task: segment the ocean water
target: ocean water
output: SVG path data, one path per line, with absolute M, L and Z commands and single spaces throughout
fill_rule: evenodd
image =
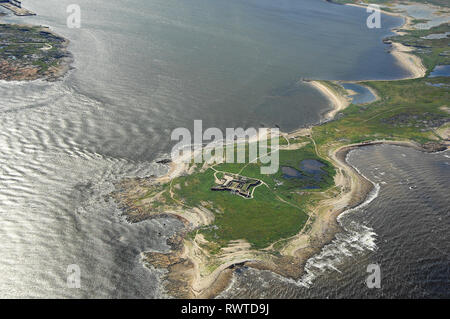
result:
M 271 126 L 277 124 L 286 130 L 317 122 L 329 104 L 318 92 L 298 82 L 303 78 L 355 80 L 400 78 L 407 75 L 386 51 L 381 39 L 402 22 L 399 18 L 383 16 L 382 29 L 366 29 L 364 10 L 316 1 L 196 0 L 187 2 L 182 0 L 80 1 L 82 22 L 81 29 L 68 29 L 66 8 L 72 1 L 60 0 L 36 1 L 24 0 L 23 5 L 37 13 L 35 17 L 3 17 L 2 21 L 47 25 L 71 41 L 70 49 L 75 57 L 75 68 L 64 80 L 54 83 L 39 81 L 30 83 L 0 82 L 0 274 L 0 297 L 58 297 L 151 298 L 166 297 L 160 283 L 161 272 L 144 268 L 139 255 L 146 250 L 167 251 L 166 239 L 182 227 L 178 220 L 159 219 L 131 225 L 125 222 L 115 204 L 103 199 L 113 188 L 113 183 L 123 178 L 165 173 L 167 167 L 155 163 L 155 159 L 165 156 L 171 149 L 170 132 L 177 127 L 192 127 L 194 119 L 202 119 L 205 127 Z M 81 270 L 81 289 L 70 289 L 67 285 L 67 266 L 77 264 Z
M 337 219 L 344 230 L 317 255 L 308 261 L 306 274 L 298 281 L 289 280 L 265 271 L 259 271 L 246 268 L 235 272 L 232 285 L 219 297 L 246 298 L 262 298 L 266 297 L 279 298 L 450 298 L 450 292 L 450 232 L 450 200 L 447 195 L 450 184 L 450 152 L 427 154 L 405 147 L 382 145 L 384 146 L 370 146 L 353 151 L 348 155 L 348 161 L 375 184 L 375 189 L 362 206 L 344 213 Z M 369 289 L 366 284 L 366 280 L 369 275 L 367 267 L 372 264 L 379 265 L 381 272 L 381 289 Z

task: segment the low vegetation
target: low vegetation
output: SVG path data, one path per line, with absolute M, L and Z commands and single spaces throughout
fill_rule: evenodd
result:
M 5 24 L 0 24 L 0 79 L 7 80 L 32 80 L 40 78 L 50 79 L 59 71 L 64 59 L 71 59 L 70 53 L 66 51 L 67 43 L 65 39 L 55 35 L 47 29 L 41 27 Z
M 333 197 L 339 190 L 334 187 L 335 168 L 327 160 L 329 151 L 343 145 L 380 140 L 403 140 L 414 141 L 421 144 L 432 143 L 441 143 L 445 138 L 442 133 L 449 124 L 449 93 L 450 81 L 448 77 L 427 78 L 393 81 L 369 81 L 362 83 L 376 91 L 380 99 L 372 103 L 361 105 L 352 104 L 338 115 L 335 119 L 312 128 L 311 136 L 305 135 L 289 139 L 280 138 L 280 170 L 275 174 L 263 176 L 260 172 L 260 161 L 247 164 L 220 164 L 211 166 L 193 163 L 189 175 L 174 178 L 169 184 L 158 186 L 158 200 L 154 200 L 148 204 L 147 209 L 165 209 L 169 206 L 180 206 L 206 209 L 213 214 L 215 219 L 212 224 L 195 230 L 188 238 L 193 238 L 197 234 L 202 234 L 210 243 L 214 243 L 211 254 L 216 254 L 232 240 L 244 239 L 250 243 L 253 248 L 265 248 L 273 244 L 272 248 L 281 247 L 286 239 L 304 229 L 308 229 L 309 212 L 321 199 Z M 429 30 L 407 31 L 405 35 L 392 37 L 392 39 L 414 48 L 416 52 L 423 60 L 429 72 L 438 64 L 448 64 L 449 38 L 437 39 L 422 39 L 429 34 L 448 32 L 450 25 L 446 24 Z M 222 178 L 225 173 L 237 174 L 241 176 L 259 180 L 263 183 L 254 190 L 254 198 L 250 199 L 235 195 L 230 192 L 214 192 L 210 190 L 216 183 L 216 178 Z M 311 160 L 320 163 L 319 174 L 312 174 L 301 167 L 304 160 Z M 337 83 L 330 82 L 326 84 L 336 92 L 346 92 Z M 154 197 L 155 192 L 148 192 L 148 198 Z M 288 148 L 294 144 L 300 145 L 296 148 Z M 296 173 L 289 176 L 289 171 Z M 147 200 L 145 195 L 141 200 Z

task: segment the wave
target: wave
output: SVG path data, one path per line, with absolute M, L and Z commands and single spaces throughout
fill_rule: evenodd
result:
M 374 182 L 369 179 L 357 168 L 351 165 L 357 172 L 372 183 L 374 187 L 367 197 L 365 201 L 358 206 L 345 211 L 338 216 L 337 221 L 344 230 L 343 232 L 337 234 L 335 239 L 329 244 L 323 247 L 320 253 L 311 258 L 306 262 L 305 269 L 305 273 L 299 280 L 295 282 L 296 285 L 308 288 L 312 285 L 315 278 L 322 273 L 328 270 L 335 271 L 340 273 L 339 266 L 345 259 L 368 250 L 373 251 L 377 249 L 376 241 L 377 235 L 373 228 L 364 225 L 355 221 L 345 220 L 346 215 L 359 211 L 367 206 L 378 197 L 380 189 L 380 184 Z M 351 152 L 347 155 L 346 162 L 348 162 L 348 157 Z

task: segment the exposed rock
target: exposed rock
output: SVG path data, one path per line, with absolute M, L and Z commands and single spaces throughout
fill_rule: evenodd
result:
M 48 28 L 41 27 L 20 25 L 0 24 L 0 80 L 15 81 L 43 79 L 49 81 L 54 81 L 65 75 L 71 68 L 70 66 L 73 60 L 71 53 L 67 51 L 69 41 L 51 32 Z
M 438 142 L 428 142 L 422 145 L 424 151 L 429 152 L 437 152 L 444 151 L 447 149 L 448 145 Z
M 170 159 L 161 159 L 163 160 L 159 160 L 155 163 L 162 164 L 168 164 L 172 162 L 172 160 Z

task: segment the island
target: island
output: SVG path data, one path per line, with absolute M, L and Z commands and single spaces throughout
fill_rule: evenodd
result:
M 414 25 L 423 22 L 410 17 L 390 6 L 391 0 L 372 1 L 383 5 L 384 13 L 405 17 L 405 24 L 396 30 L 394 35 L 383 40 L 390 48 L 390 53 L 412 74 L 406 79 L 387 81 L 359 81 L 349 83 L 366 88 L 374 97 L 372 101 L 358 104 L 353 101 L 354 91 L 345 87 L 348 82 L 307 79 L 300 80 L 318 90 L 328 98 L 333 109 L 328 112 L 320 123 L 290 132 L 281 132 L 277 137 L 279 146 L 270 146 L 271 150 L 279 152 L 280 168 L 277 173 L 269 175 L 260 174 L 261 158 L 243 163 L 175 162 L 165 159 L 156 162 L 169 167 L 166 175 L 122 179 L 106 198 L 114 200 L 129 222 L 136 223 L 155 218 L 177 218 L 185 227 L 166 241 L 171 251 L 148 251 L 142 253 L 142 260 L 147 267 L 165 269 L 163 283 L 167 293 L 174 298 L 209 298 L 217 296 L 229 285 L 234 269 L 245 266 L 273 272 L 287 278 L 298 280 L 303 274 L 306 261 L 319 252 L 341 230 L 336 218 L 341 214 L 364 203 L 374 189 L 374 184 L 346 162 L 347 154 L 353 149 L 379 144 L 390 144 L 411 147 L 424 152 L 446 151 L 450 143 L 449 76 L 428 77 L 437 66 L 450 64 L 449 22 L 429 29 L 415 29 Z M 74 58 L 67 49 L 69 41 L 43 26 L 0 24 L 0 80 L 13 81 L 38 80 L 56 81 L 67 73 Z M 15 1 L 0 1 L 1 5 L 19 15 L 32 14 Z M 449 15 L 448 0 L 428 0 L 442 12 Z M 365 6 L 360 1 L 334 0 L 345 5 Z M 248 149 L 254 141 L 241 140 L 237 142 Z
M 36 15 L 36 14 L 27 9 L 23 7 L 21 1 L 17 0 L 0 0 L 0 6 L 1 6 L 9 10 L 13 13 L 18 16 L 31 16 Z
M 8 24 L 0 23 L 0 80 L 15 81 L 34 80 L 41 79 L 49 81 L 54 81 L 62 77 L 70 70 L 73 59 L 72 55 L 68 50 L 69 41 L 54 33 L 49 28 L 42 26 Z
M 437 65 L 448 65 L 450 61 L 449 36 L 438 37 L 429 35 L 450 32 L 449 23 L 426 30 L 413 29 L 413 25 L 418 22 L 405 15 L 406 23 L 395 31 L 395 35 L 384 40 L 391 48 L 391 53 L 412 73 L 408 79 L 389 81 L 372 81 L 354 82 L 369 89 L 376 98 L 369 103 L 352 104 L 351 94 L 340 81 L 306 81 L 327 96 L 334 107 L 319 124 L 279 135 L 280 170 L 274 175 L 261 175 L 259 160 L 242 164 L 217 163 L 171 163 L 168 173 L 162 177 L 132 178 L 121 180 L 110 195 L 130 222 L 139 222 L 147 219 L 171 216 L 184 222 L 184 231 L 175 235 L 167 241 L 171 248 L 169 252 L 143 252 L 142 259 L 148 267 L 168 269 L 163 280 L 167 294 L 177 298 L 207 298 L 216 296 L 228 286 L 234 269 L 244 266 L 271 271 L 282 276 L 296 280 L 302 276 L 306 261 L 321 250 L 341 230 L 336 218 L 340 213 L 363 204 L 375 186 L 346 162 L 346 156 L 352 149 L 378 144 L 391 144 L 412 147 L 425 152 L 445 151 L 450 143 L 449 77 L 427 77 Z M 387 8 L 389 14 L 406 15 Z M 243 145 L 250 146 L 248 141 L 242 141 Z

